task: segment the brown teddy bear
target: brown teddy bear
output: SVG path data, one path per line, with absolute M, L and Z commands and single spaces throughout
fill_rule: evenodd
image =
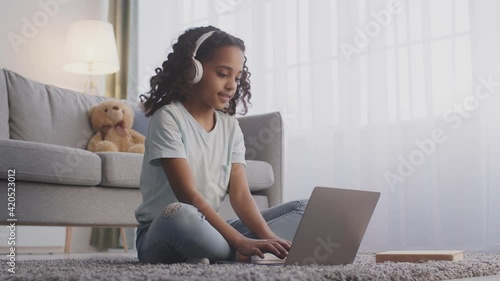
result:
M 91 120 L 92 128 L 98 132 L 89 141 L 87 149 L 93 152 L 101 152 L 106 151 L 121 152 L 144 153 L 144 136 L 131 128 L 134 118 L 134 113 L 130 107 L 121 101 L 114 99 L 109 99 L 90 108 L 88 113 Z

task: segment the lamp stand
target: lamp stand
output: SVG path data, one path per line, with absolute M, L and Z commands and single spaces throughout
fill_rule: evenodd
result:
M 88 76 L 88 80 L 86 84 L 86 93 L 90 95 L 94 95 L 98 96 L 99 94 L 98 88 L 92 76 L 93 68 L 93 62 L 88 61 L 88 70 L 89 74 Z
M 98 96 L 99 95 L 99 91 L 97 86 L 91 74 L 89 74 L 87 82 L 85 84 L 86 93 L 90 95 L 94 95 Z

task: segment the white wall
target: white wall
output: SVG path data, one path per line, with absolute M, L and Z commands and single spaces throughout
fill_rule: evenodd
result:
M 2 15 L 0 19 L 0 52 L 1 56 L 0 67 L 9 69 L 32 79 L 45 83 L 80 91 L 84 91 L 84 85 L 87 77 L 85 76 L 67 73 L 62 70 L 66 33 L 70 24 L 78 20 L 107 20 L 108 0 L 79 1 L 75 0 L 30 0 L 8 1 L 2 0 L 0 4 Z
M 166 13 L 166 16 L 162 17 L 150 16 L 155 14 L 159 11 L 171 11 L 176 10 L 176 4 L 174 1 L 154 0 L 139 1 L 139 5 L 138 42 L 138 93 L 141 94 L 148 92 L 150 88 L 149 80 L 155 73 L 155 68 L 160 67 L 163 62 L 171 51 L 172 41 L 178 37 L 180 32 L 177 27 L 175 20 L 171 15 L 175 13 Z M 151 27 L 160 27 L 161 32 L 152 32 Z
M 87 1 L 67 0 L 23 0 L 13 1 L 1 0 L 0 8 L 0 68 L 6 68 L 36 81 L 83 92 L 87 77 L 64 72 L 62 68 L 66 34 L 68 27 L 73 21 L 82 20 L 107 20 L 108 0 L 91 0 Z M 65 227 L 18 227 L 17 232 L 18 246 L 30 246 L 64 246 Z M 74 228 L 73 233 L 73 252 L 85 252 L 91 250 L 88 245 L 90 234 L 90 228 Z M 3 226 L 0 230 L 0 247 L 6 246 L 7 228 Z

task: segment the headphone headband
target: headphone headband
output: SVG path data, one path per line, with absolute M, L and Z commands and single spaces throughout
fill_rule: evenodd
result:
M 197 52 L 197 51 L 203 42 L 211 36 L 215 31 L 210 31 L 204 34 L 199 37 L 195 44 L 195 49 L 193 53 L 193 59 L 196 56 Z
M 194 74 L 192 80 L 188 82 L 192 83 L 190 84 L 195 84 L 199 82 L 202 78 L 203 74 L 203 68 L 202 63 L 195 59 L 198 49 L 205 40 L 211 36 L 214 32 L 215 31 L 210 31 L 200 36 L 196 42 L 195 43 L 195 48 L 192 57 L 192 65 Z

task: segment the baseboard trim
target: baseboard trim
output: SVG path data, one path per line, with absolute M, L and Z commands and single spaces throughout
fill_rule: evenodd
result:
M 17 246 L 16 245 L 15 250 L 16 255 L 43 254 L 59 254 L 64 253 L 64 246 Z M 0 254 L 5 255 L 9 254 L 10 252 L 10 247 L 0 247 Z

